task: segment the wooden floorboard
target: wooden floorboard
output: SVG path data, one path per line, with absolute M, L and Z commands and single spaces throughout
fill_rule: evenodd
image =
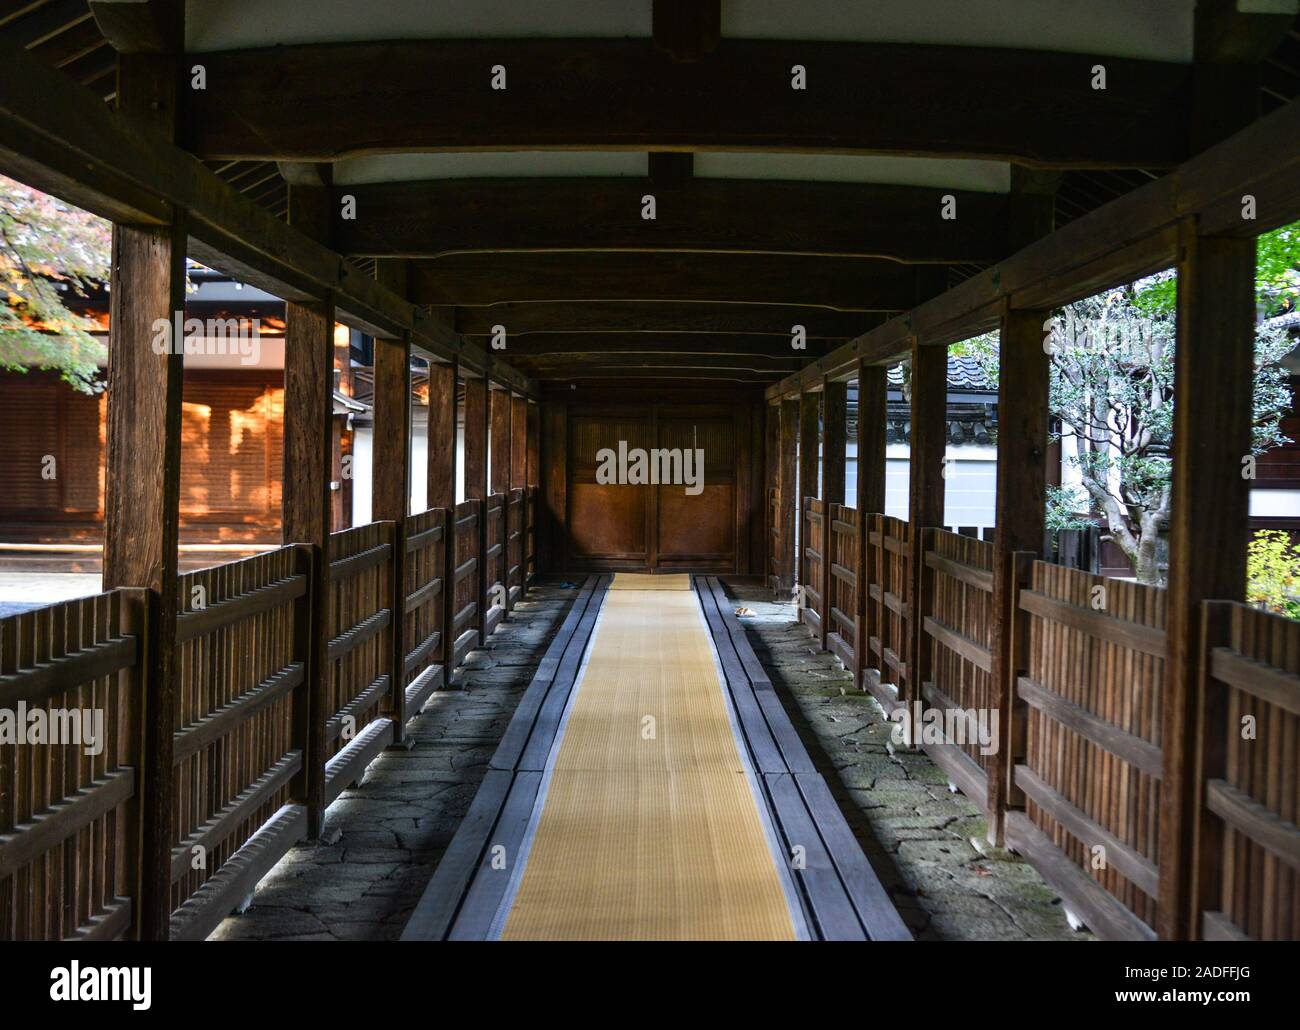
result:
M 459 911 L 448 934 L 448 940 L 486 940 L 489 936 L 492 924 L 507 892 L 512 875 L 522 858 L 523 842 L 536 802 L 543 774 L 539 771 L 523 770 L 516 773 L 496 824 L 488 838 Z
M 718 578 L 694 577 L 719 652 L 734 651 L 736 662 L 722 661 L 731 696 L 755 702 L 761 719 L 739 702 L 737 706 L 742 734 L 756 733 L 760 739 L 775 742 L 780 754 L 780 765 L 759 766 L 772 815 L 789 849 L 801 845 L 804 868 L 794 870 L 815 934 L 823 939 L 909 940 L 913 939 L 858 843 L 759 662 Z
M 575 630 L 592 601 L 599 577 L 589 576 L 549 645 L 490 762 L 490 768 L 509 770 L 515 769 L 526 748 L 539 714 L 552 687 L 559 667 L 566 651 L 574 642 Z

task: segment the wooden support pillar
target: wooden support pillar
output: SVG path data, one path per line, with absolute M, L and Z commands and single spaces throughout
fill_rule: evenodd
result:
M 510 486 L 512 490 L 526 487 L 527 463 L 527 416 L 528 402 L 524 396 L 512 396 L 511 401 L 510 428 L 511 436 L 511 463 Z
M 1023 796 L 1014 783 L 1014 768 L 1025 756 L 1027 711 L 1017 695 L 1017 683 L 1027 657 L 1023 615 L 1016 608 L 1019 587 L 1024 586 L 1031 564 L 1026 555 L 1041 551 L 1045 528 L 1049 412 L 1048 408 L 1050 359 L 1043 346 L 1044 326 L 1050 312 L 1013 310 L 1007 305 L 1001 317 L 998 398 L 997 474 L 991 634 L 991 678 L 997 703 L 1000 744 L 988 773 L 989 836 L 992 842 L 1001 845 L 1003 816 L 1008 808 L 1023 808 Z
M 530 488 L 536 488 L 541 486 L 540 461 L 541 419 L 541 408 L 538 402 L 528 401 L 526 415 L 527 422 L 526 461 L 526 470 L 525 485 Z
M 488 581 L 485 556 L 488 496 L 488 453 L 489 425 L 488 382 L 486 378 L 466 379 L 465 386 L 464 463 L 465 469 L 465 498 L 480 500 L 478 532 L 478 560 L 476 601 L 477 605 L 476 622 L 481 642 L 485 639 Z
M 857 514 L 857 551 L 855 611 L 857 631 L 854 643 L 854 684 L 859 689 L 864 689 L 863 676 L 869 660 L 871 635 L 880 629 L 871 624 L 869 614 L 872 608 L 868 603 L 871 570 L 868 561 L 869 547 L 870 515 L 883 513 L 885 507 L 886 455 L 887 367 L 868 365 L 859 360 L 857 368 L 858 381 L 856 498 Z
M 507 609 L 512 611 L 516 602 L 526 591 L 527 535 L 528 501 L 525 489 L 518 511 L 518 525 L 512 530 L 509 518 L 507 518 L 506 550 L 507 554 L 506 566 L 507 572 L 506 592 Z M 509 490 L 524 489 L 526 485 L 527 443 L 527 399 L 522 396 L 511 396 L 510 401 L 511 468 Z M 512 552 L 516 557 L 519 571 L 519 594 L 516 598 L 510 593 L 509 570 Z M 509 538 L 511 531 L 519 533 L 518 543 L 512 545 Z
M 453 509 L 455 505 L 457 474 L 457 364 L 453 363 L 431 363 L 429 369 L 429 405 L 427 451 L 427 507 Z
M 178 522 L 181 450 L 182 352 L 156 354 L 151 344 L 155 319 L 175 326 L 175 314 L 184 309 L 186 234 L 179 216 L 175 225 L 163 227 L 114 226 L 112 247 L 110 340 L 109 344 L 103 588 L 147 587 L 151 633 L 147 642 L 144 760 L 141 771 L 142 877 L 138 931 L 144 939 L 167 939 L 170 914 L 170 858 L 172 846 L 173 753 L 176 619 L 182 599 L 178 595 Z
M 796 520 L 799 509 L 796 484 L 798 427 L 801 403 L 797 400 L 783 400 L 780 405 L 779 488 L 779 508 L 778 517 L 781 554 L 778 589 L 778 596 L 788 596 L 797 578 L 798 563 L 795 548 Z
M 947 348 L 942 346 L 922 346 L 917 338 L 913 336 L 911 352 L 911 374 L 909 490 L 910 556 L 908 610 L 910 619 L 907 667 L 907 701 L 921 701 L 924 684 L 930 677 L 930 648 L 926 647 L 921 614 L 927 607 L 930 581 L 924 563 L 925 529 L 943 526 L 946 440 Z
M 503 609 L 508 610 L 509 587 L 508 582 L 509 552 L 509 496 L 512 472 L 512 399 L 508 389 L 489 389 L 490 443 L 490 493 L 503 495 L 500 519 L 500 533 L 501 553 L 498 559 L 500 571 L 500 584 L 504 594 L 499 599 Z M 494 577 L 489 573 L 487 580 L 489 589 L 495 583 Z M 493 599 L 488 598 L 490 608 Z
M 178 596 L 178 542 L 183 364 L 182 340 L 167 337 L 171 346 L 159 354 L 153 345 L 157 319 L 174 328 L 184 316 L 186 233 L 184 212 L 176 210 L 166 226 L 113 225 L 110 279 L 111 306 L 108 363 L 103 588 L 138 587 L 147 588 L 145 623 L 149 628 L 144 654 L 145 726 L 139 774 L 142 830 L 138 898 L 133 931 L 144 939 L 167 940 L 171 912 L 170 863 L 173 840 L 173 737 L 175 710 L 175 643 L 177 614 L 185 599 Z M 118 108 L 123 114 L 169 141 L 175 135 L 177 71 L 174 55 L 182 46 L 179 16 L 156 44 L 160 52 L 120 54 L 118 70 Z
M 847 382 L 825 379 L 823 386 L 823 451 L 821 488 L 820 497 L 828 504 L 845 505 L 847 416 Z
M 330 296 L 317 301 L 286 303 L 284 424 L 282 505 L 284 542 L 309 546 L 313 585 L 305 643 L 305 704 L 295 707 L 295 732 L 304 743 L 304 765 L 293 794 L 308 807 L 308 836 L 319 837 L 323 813 L 326 748 L 326 691 L 329 674 L 327 655 L 328 554 L 331 519 L 330 473 L 333 453 L 332 418 L 334 299 Z M 326 231 L 319 187 L 289 187 L 289 223 L 312 236 Z
M 1219 238 L 1200 235 L 1191 219 L 1182 225 L 1178 269 L 1178 320 L 1175 365 L 1172 492 L 1169 543 L 1167 650 L 1163 715 L 1158 932 L 1163 939 L 1184 939 L 1200 931 L 1193 925 L 1195 830 L 1202 806 L 1195 768 L 1199 664 L 1206 655 L 1200 603 L 1208 599 L 1244 601 L 1250 482 L 1243 474 L 1244 460 L 1250 453 L 1253 410 L 1256 251 L 1254 238 Z
M 822 469 L 819 495 L 823 503 L 824 520 L 822 538 L 820 578 L 821 589 L 824 595 L 819 633 L 819 645 L 826 650 L 828 634 L 832 631 L 831 600 L 833 595 L 831 569 L 832 505 L 845 505 L 847 413 L 847 382 L 827 379 L 823 379 L 822 400 Z
M 374 420 L 372 454 L 372 520 L 396 522 L 390 580 L 391 617 L 389 626 L 391 691 L 389 709 L 394 722 L 394 746 L 407 746 L 405 727 L 405 657 L 410 643 L 405 638 L 405 598 L 407 593 L 405 523 L 410 507 L 411 459 L 411 397 L 409 337 L 374 339 Z M 403 296 L 407 288 L 407 266 L 405 260 L 380 260 L 376 266 L 376 280 Z
M 797 582 L 801 587 L 809 584 L 810 560 L 808 553 L 806 500 L 819 494 L 820 424 L 820 405 L 821 397 L 819 392 L 803 392 L 799 401 L 799 416 L 797 526 L 798 545 L 796 558 Z
M 512 471 L 512 399 L 509 391 L 504 389 L 490 389 L 490 450 L 491 460 L 490 493 L 508 493 L 511 487 Z

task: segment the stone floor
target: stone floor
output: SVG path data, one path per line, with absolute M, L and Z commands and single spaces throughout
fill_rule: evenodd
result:
M 550 583 L 537 588 L 479 651 L 472 653 L 461 675 L 461 689 L 436 693 L 412 727 L 413 749 L 387 751 L 371 766 L 361 784 L 345 793 L 328 811 L 322 841 L 296 846 L 259 886 L 249 909 L 224 921 L 212 939 L 384 940 L 396 939 L 469 805 L 491 756 L 549 640 L 576 593 L 576 587 Z M 985 822 L 963 796 L 950 793 L 945 778 L 924 754 L 894 753 L 886 746 L 889 726 L 875 701 L 850 689 L 850 679 L 831 656 L 816 651 L 789 604 L 774 604 L 769 593 L 755 585 L 731 588 L 736 600 L 756 613 L 744 621 L 756 651 L 869 856 L 907 922 L 919 939 L 1085 939 L 1068 928 L 1058 898 L 1023 861 L 984 846 Z
M 852 689 L 852 678 L 834 657 L 817 649 L 806 628 L 793 622 L 794 605 L 773 603 L 770 591 L 756 585 L 728 585 L 733 599 L 756 614 L 742 619 L 753 647 L 870 860 L 913 933 L 921 940 L 1083 940 L 1091 935 L 1069 929 L 1059 898 L 1024 861 L 986 843 L 987 822 L 966 798 L 949 790 L 947 778 L 923 752 L 896 751 L 888 744 L 892 725 L 871 696 Z

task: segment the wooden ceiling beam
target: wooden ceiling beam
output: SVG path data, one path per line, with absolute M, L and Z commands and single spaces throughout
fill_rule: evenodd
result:
M 418 304 L 476 306 L 510 302 L 574 301 L 691 301 L 808 306 L 843 311 L 903 310 L 915 302 L 915 267 L 877 259 L 766 255 L 664 254 L 560 252 L 537 254 L 465 254 L 412 262 L 412 300 Z
M 998 194 L 924 187 L 855 183 L 704 179 L 532 178 L 528 179 L 454 179 L 335 187 L 334 213 L 340 212 L 344 194 L 355 198 L 355 218 L 334 220 L 333 244 L 344 253 L 373 256 L 434 257 L 452 253 L 566 250 L 678 251 L 842 255 L 937 263 L 990 263 L 1006 256 L 1007 197 Z M 655 197 L 655 219 L 643 218 L 643 197 Z M 944 218 L 947 196 L 957 217 Z
M 707 60 L 675 64 L 645 39 L 479 40 L 315 44 L 204 53 L 208 89 L 186 92 L 187 147 L 201 156 L 324 161 L 359 153 L 485 149 L 755 150 L 888 154 L 1004 160 L 1051 167 L 1168 168 L 1187 156 L 1186 128 L 1179 115 L 1189 82 L 1187 67 L 1161 62 L 1030 50 L 928 45 L 722 39 Z M 1107 68 L 1107 89 L 1092 90 L 1093 66 L 1100 62 Z M 491 67 L 506 67 L 507 89 L 492 89 Z M 792 67 L 803 66 L 806 89 L 792 88 Z
M 90 0 L 90 11 L 105 39 L 120 53 L 176 53 L 183 50 L 184 0 Z
M 796 350 L 790 338 L 770 335 L 699 333 L 616 333 L 532 334 L 516 337 L 507 332 L 504 356 L 514 363 L 565 356 L 571 357 L 604 354 L 723 356 L 739 355 L 773 359 L 805 360 L 818 356 L 830 348 L 831 340 L 810 340 L 805 347 Z
M 714 51 L 721 39 L 721 0 L 652 0 L 652 31 L 655 47 L 675 62 L 698 62 Z
M 505 326 L 511 338 L 527 335 L 602 333 L 617 334 L 659 333 L 768 335 L 790 339 L 794 326 L 801 325 L 808 340 L 850 340 L 889 317 L 881 313 L 840 312 L 769 304 L 723 304 L 609 301 L 586 303 L 505 303 L 482 307 L 456 309 L 455 329 L 466 336 L 489 336 L 497 325 Z

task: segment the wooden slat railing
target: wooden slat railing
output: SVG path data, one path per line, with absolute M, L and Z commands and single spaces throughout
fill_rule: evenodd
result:
M 524 585 L 525 591 L 533 582 L 537 574 L 537 541 L 538 487 L 527 487 L 525 495 L 525 544 Z
M 829 509 L 826 560 L 827 599 L 828 619 L 825 639 L 826 647 L 840 659 L 846 669 L 852 670 L 856 668 L 854 651 L 857 627 L 856 606 L 857 577 L 859 573 L 857 531 L 857 511 L 853 508 L 841 505 L 831 505 Z
M 484 604 L 483 633 L 485 637 L 493 632 L 505 614 L 507 594 L 505 584 L 507 558 L 506 553 L 506 496 L 500 492 L 488 496 L 486 507 L 486 531 L 484 535 L 484 559 L 487 571 Z
M 306 830 L 305 810 L 300 802 L 307 796 L 307 712 L 309 707 L 306 644 L 301 628 L 310 604 L 310 555 L 305 548 L 290 546 L 246 559 L 180 576 L 179 595 L 184 609 L 176 620 L 176 717 L 173 744 L 173 788 L 175 799 L 172 831 L 171 900 L 173 937 L 201 937 L 240 901 L 239 882 L 255 837 L 261 853 L 283 854 Z
M 391 570 L 398 531 L 394 522 L 377 522 L 334 533 L 329 537 L 327 604 L 326 608 L 328 676 L 325 681 L 322 711 L 326 713 L 326 754 L 333 756 L 364 738 L 367 747 L 378 748 L 374 742 L 383 730 L 367 735 L 364 729 L 403 707 L 401 690 L 395 690 L 392 680 L 392 635 L 387 630 L 396 618 Z
M 141 743 L 145 712 L 141 665 L 146 633 L 147 604 L 144 590 L 118 590 L 0 619 L 0 707 L 12 716 L 16 728 L 32 735 L 23 740 L 0 743 L 0 939 L 108 939 L 132 934 L 138 907 Z M 44 732 L 37 736 L 29 717 L 43 711 Z
M 511 610 L 525 589 L 526 504 L 525 492 L 521 487 L 510 491 L 506 498 L 504 580 L 507 610 Z
M 1202 663 L 1201 722 L 1203 730 L 1195 780 L 1200 790 L 1201 808 L 1193 865 L 1198 877 L 1193 930 L 1206 939 L 1296 940 L 1300 935 L 1300 623 L 1239 604 L 1211 601 L 1204 606 L 1207 646 Z
M 454 508 L 452 559 L 449 564 L 453 603 L 450 612 L 448 635 L 452 647 L 449 668 L 453 669 L 458 666 L 466 653 L 478 644 L 477 618 L 480 602 L 478 591 L 479 545 L 479 520 L 484 506 L 481 500 L 473 499 L 461 502 Z
M 890 516 L 870 514 L 866 568 L 868 578 L 867 613 L 869 654 L 864 657 L 864 685 L 889 713 L 903 701 L 909 686 L 907 671 L 910 626 L 909 589 L 910 544 L 911 527 L 907 522 Z
M 918 687 L 925 707 L 952 714 L 943 724 L 954 729 L 963 739 L 935 739 L 935 733 L 921 738 L 920 743 L 956 785 L 982 808 L 986 808 L 989 769 L 994 763 L 994 751 L 980 743 L 979 731 L 991 732 L 998 703 L 992 678 L 993 590 L 993 544 L 933 528 L 921 530 L 926 582 L 922 595 L 925 600 L 920 612 L 924 644 L 930 651 L 926 665 L 930 676 Z
M 770 487 L 767 492 L 766 529 L 767 550 L 766 557 L 767 585 L 775 593 L 779 593 L 784 568 L 783 543 L 780 521 L 780 499 L 779 490 Z
M 1159 862 L 1158 829 L 1161 768 L 1160 740 L 1164 675 L 1166 605 L 1165 590 L 1035 561 L 1030 589 L 1018 592 L 1017 608 L 1028 615 L 1026 673 L 1017 682 L 1018 718 L 1026 721 L 1025 756 L 1013 769 L 1013 785 L 1023 793 L 1024 811 L 1008 811 L 1006 825 L 1007 845 L 1023 853 L 1062 894 L 1068 907 L 1102 937 L 1138 939 L 1154 937 Z
M 800 540 L 804 558 L 805 582 L 800 584 L 802 591 L 803 605 L 800 615 L 813 637 L 820 642 L 824 641 L 825 605 L 824 563 L 826 530 L 825 503 L 818 498 L 805 497 L 802 513 L 803 524 Z
M 403 722 L 415 715 L 434 691 L 445 684 L 446 660 L 444 645 L 446 633 L 446 610 L 447 510 L 436 507 L 404 519 L 402 550 L 405 562 L 404 588 L 405 592 L 401 700 L 401 715 Z

